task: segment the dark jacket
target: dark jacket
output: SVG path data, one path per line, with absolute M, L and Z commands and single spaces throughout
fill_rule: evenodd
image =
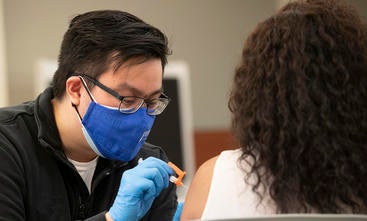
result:
M 120 184 L 120 179 L 124 171 L 135 166 L 138 158 L 152 156 L 168 161 L 165 153 L 158 147 L 149 144 L 145 144 L 135 159 L 130 162 L 122 162 L 109 160 L 99 157 L 92 183 L 91 194 L 89 194 L 86 186 L 73 165 L 67 159 L 61 148 L 61 142 L 55 122 L 51 101 L 53 97 L 51 88 L 47 88 L 35 101 L 25 103 L 18 106 L 4 108 L 0 109 L 0 220 L 14 221 L 21 220 L 35 221 L 54 220 L 66 221 L 71 220 L 105 220 L 104 214 L 112 205 Z M 170 183 L 169 188 L 165 189 L 154 202 L 150 210 L 142 220 L 148 220 L 171 221 L 177 205 L 176 187 Z

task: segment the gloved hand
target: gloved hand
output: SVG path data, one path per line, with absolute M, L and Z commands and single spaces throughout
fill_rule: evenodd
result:
M 179 202 L 177 206 L 177 208 L 172 221 L 180 221 L 180 219 L 184 203 L 183 202 Z
M 142 218 L 150 208 L 155 198 L 160 194 L 163 189 L 168 187 L 169 183 L 169 176 L 175 172 L 169 167 L 167 163 L 159 159 L 152 157 L 150 157 L 140 163 L 135 167 L 125 172 L 121 178 L 119 190 L 114 202 L 109 211 L 110 215 L 114 221 L 136 221 Z

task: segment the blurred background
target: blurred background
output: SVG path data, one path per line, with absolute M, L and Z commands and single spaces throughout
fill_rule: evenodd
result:
M 170 47 L 173 53 L 169 58 L 169 62 L 182 61 L 187 65 L 189 76 L 192 118 L 187 120 L 191 121 L 194 152 L 193 156 L 195 167 L 199 166 L 202 162 L 223 150 L 237 147 L 235 142 L 229 131 L 230 125 L 230 114 L 227 107 L 227 102 L 234 70 L 239 60 L 243 43 L 247 34 L 261 21 L 272 14 L 280 7 L 288 1 L 282 0 L 161 0 L 149 1 L 137 0 L 133 1 L 123 0 L 65 0 L 61 1 L 47 0 L 0 0 L 0 106 L 13 105 L 35 98 L 39 92 L 37 82 L 41 81 L 37 66 L 40 61 L 56 61 L 63 35 L 67 28 L 70 20 L 77 14 L 96 9 L 116 9 L 130 12 L 162 30 L 168 36 Z M 355 6 L 363 16 L 367 16 L 367 0 L 346 0 Z

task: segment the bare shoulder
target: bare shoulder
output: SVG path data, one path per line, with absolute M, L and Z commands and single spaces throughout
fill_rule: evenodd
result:
M 188 190 L 184 204 L 183 210 L 181 216 L 181 221 L 191 220 L 196 219 L 200 219 L 204 209 L 208 196 L 212 178 L 214 167 L 218 156 L 217 156 L 210 159 L 201 165 L 195 174 Z

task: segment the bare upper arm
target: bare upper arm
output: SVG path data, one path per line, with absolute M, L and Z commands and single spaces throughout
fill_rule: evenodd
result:
M 201 165 L 195 174 L 189 188 L 185 198 L 183 210 L 181 216 L 181 221 L 185 221 L 189 220 L 200 219 L 202 215 L 208 196 L 212 178 L 214 166 L 218 156 L 210 159 Z

